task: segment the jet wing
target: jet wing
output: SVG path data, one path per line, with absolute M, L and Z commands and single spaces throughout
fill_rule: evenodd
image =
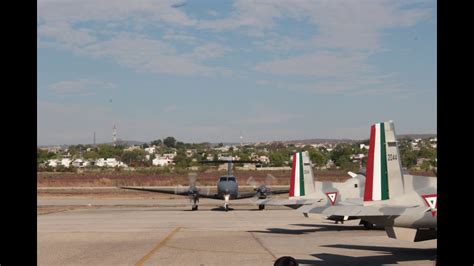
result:
M 337 205 L 339 206 L 305 206 L 299 209 L 300 212 L 307 213 L 317 213 L 326 215 L 331 216 L 331 215 L 344 216 L 366 217 L 367 216 L 395 216 L 412 214 L 429 211 L 431 209 L 428 207 L 412 206 L 362 206 Z
M 160 193 L 171 194 L 175 195 L 188 196 L 190 192 L 186 191 L 180 191 L 167 189 L 147 188 L 126 187 L 125 187 L 121 187 L 119 188 L 126 189 L 134 190 L 151 192 Z M 199 197 L 205 198 L 218 199 L 223 199 L 215 194 L 206 194 L 199 192 L 198 191 Z

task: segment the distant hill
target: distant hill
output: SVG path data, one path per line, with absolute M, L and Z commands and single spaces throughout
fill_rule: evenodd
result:
M 314 139 L 295 140 L 283 141 L 281 142 L 288 144 L 311 144 L 328 143 L 332 144 L 345 143 L 352 143 L 361 141 L 362 140 L 346 139 L 322 139 L 316 138 Z
M 116 144 L 119 145 L 131 146 L 134 145 L 141 145 L 145 143 L 147 143 L 142 141 L 126 140 L 117 140 Z M 39 148 L 43 148 L 59 146 L 62 148 L 65 148 L 72 145 L 80 145 L 78 144 L 85 145 L 92 145 L 92 143 L 82 144 L 83 143 L 80 143 L 76 144 L 69 144 L 51 145 L 40 145 L 36 146 Z M 111 145 L 114 143 L 110 142 L 106 142 L 108 143 L 96 143 L 96 145 L 105 144 Z
M 140 141 L 128 140 L 117 140 L 116 143 L 118 145 L 123 145 L 128 146 L 137 145 L 135 146 L 141 145 L 147 143 L 147 142 Z M 101 144 L 105 144 L 112 145 L 113 143 L 114 142 L 109 142 L 107 143 L 99 143 Z
M 332 144 L 345 143 L 353 143 L 360 142 L 368 140 L 368 136 L 367 139 L 326 139 L 320 138 L 297 140 L 290 140 L 272 141 L 268 141 L 268 143 L 276 142 L 280 142 L 286 144 L 311 144 L 328 143 Z M 419 138 L 423 139 L 437 137 L 437 134 L 402 134 L 397 136 L 398 139 L 412 139 Z M 130 140 L 117 140 L 116 144 L 121 145 L 129 146 L 136 145 L 141 145 L 149 142 Z M 38 148 L 46 147 L 50 147 L 57 146 L 66 147 L 71 145 L 39 145 Z M 223 145 L 240 145 L 240 143 L 236 143 L 224 142 Z M 210 143 L 212 147 L 216 146 L 220 143 Z M 105 144 L 112 145 L 112 141 L 107 143 L 96 143 L 99 144 Z M 244 143 L 247 144 L 255 144 L 253 143 Z M 90 144 L 82 144 L 85 145 L 92 145 Z M 264 143 L 263 141 L 259 143 Z
M 397 135 L 397 138 L 400 139 L 410 139 L 419 138 L 423 139 L 437 137 L 437 134 L 403 134 L 401 135 Z

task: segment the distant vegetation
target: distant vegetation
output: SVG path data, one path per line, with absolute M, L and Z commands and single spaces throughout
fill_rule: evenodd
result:
M 214 160 L 221 156 L 232 156 L 239 160 L 245 160 L 258 159 L 262 156 L 267 157 L 268 161 L 260 163 L 262 167 L 274 167 L 291 166 L 292 162 L 290 158 L 295 151 L 308 151 L 315 167 L 319 169 L 336 169 L 356 171 L 361 168 L 365 167 L 367 158 L 367 149 L 361 148 L 362 144 L 368 145 L 368 140 L 337 143 L 299 144 L 277 142 L 228 146 L 221 143 L 214 147 L 209 143 L 185 143 L 177 140 L 173 137 L 162 138 L 132 148 L 121 145 L 100 144 L 95 147 L 91 145 L 70 145 L 66 149 L 55 152 L 37 148 L 37 163 L 39 171 L 77 171 L 72 167 L 57 167 L 53 169 L 44 164 L 51 159 L 60 159 L 66 157 L 72 160 L 80 158 L 86 160 L 96 160 L 100 158 L 114 158 L 126 164 L 130 167 L 149 169 L 156 172 L 168 172 L 177 171 L 182 172 L 190 167 L 198 167 L 205 170 L 210 166 L 200 164 L 199 161 L 210 159 Z M 408 169 L 430 170 L 437 165 L 437 150 L 429 138 L 416 141 L 405 138 L 399 141 L 399 148 L 403 166 Z M 174 165 L 170 166 L 152 167 L 152 160 L 156 154 L 161 155 L 171 153 L 176 153 L 173 159 Z M 144 148 L 155 147 L 155 154 L 148 154 Z

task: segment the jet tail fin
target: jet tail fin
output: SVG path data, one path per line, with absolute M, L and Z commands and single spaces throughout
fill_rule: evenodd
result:
M 377 123 L 371 126 L 368 157 L 366 175 L 365 191 L 364 196 L 364 202 L 386 200 L 404 194 L 404 190 L 402 169 L 400 159 L 393 121 L 387 121 L 389 122 Z
M 292 171 L 290 179 L 290 183 L 289 198 L 291 199 L 297 197 L 301 198 L 307 195 L 315 192 L 314 177 L 310 159 L 308 151 L 300 152 L 296 152 L 293 156 L 293 160 Z

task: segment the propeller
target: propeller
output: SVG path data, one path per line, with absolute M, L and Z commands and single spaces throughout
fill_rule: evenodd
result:
M 260 199 L 264 199 L 269 195 L 271 194 L 271 188 L 270 190 L 271 185 L 276 178 L 272 175 L 271 174 L 267 174 L 266 178 L 264 183 L 258 183 L 251 175 L 248 179 L 246 183 L 252 186 L 256 192 L 256 196 Z

